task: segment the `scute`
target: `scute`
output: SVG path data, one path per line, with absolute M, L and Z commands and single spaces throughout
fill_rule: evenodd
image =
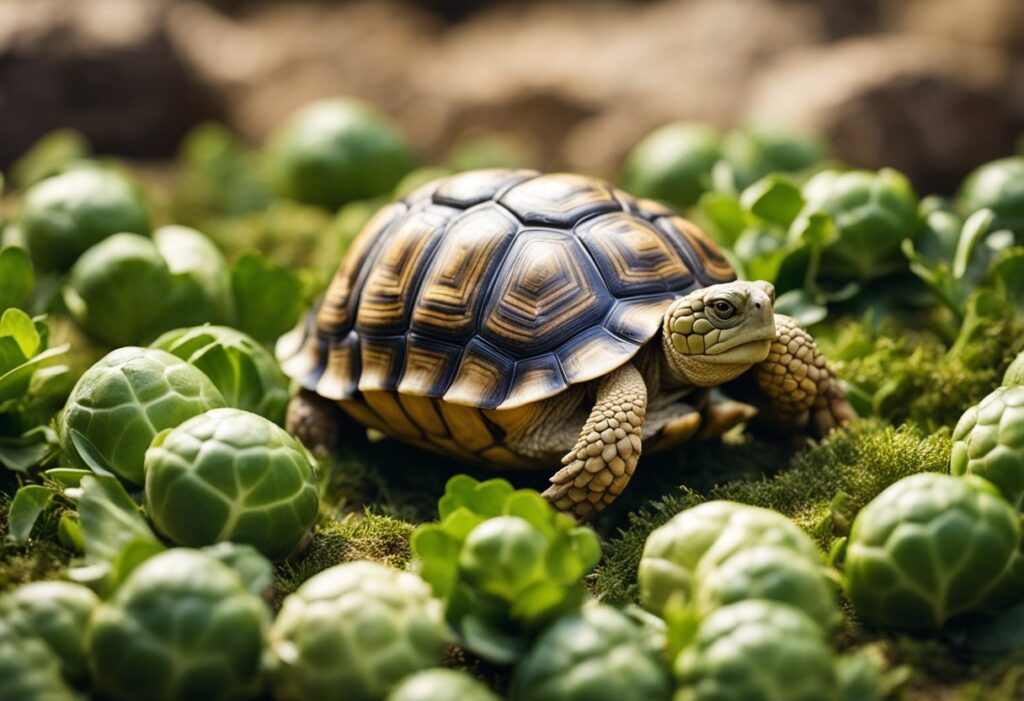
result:
M 571 385 L 599 377 L 626 362 L 658 332 L 662 315 L 672 300 L 700 286 L 736 279 L 728 262 L 698 228 L 656 203 L 639 200 L 597 179 L 571 174 L 540 175 L 532 171 L 492 169 L 462 173 L 422 186 L 405 200 L 382 209 L 357 237 L 321 302 L 304 324 L 278 342 L 278 355 L 286 372 L 305 388 L 338 401 L 371 396 L 378 405 L 391 393 L 433 401 L 448 422 L 447 406 L 510 409 L 558 394 Z

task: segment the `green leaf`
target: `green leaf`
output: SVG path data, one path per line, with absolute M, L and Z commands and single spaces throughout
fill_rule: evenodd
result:
M 166 550 L 164 544 L 143 538 L 131 540 L 125 544 L 111 563 L 110 573 L 112 586 L 116 588 L 140 565 L 152 557 Z
M 0 337 L 10 337 L 14 339 L 26 360 L 33 357 L 40 349 L 41 338 L 32 319 L 22 310 L 15 308 L 8 308 L 0 318 Z
M 46 487 L 38 485 L 25 485 L 18 490 L 11 504 L 9 514 L 9 530 L 8 537 L 15 545 L 23 545 L 28 542 L 33 528 L 40 515 L 44 512 L 54 496 L 54 491 Z
M 698 210 L 707 221 L 706 225 L 712 238 L 718 243 L 728 248 L 733 246 L 746 227 L 746 217 L 735 195 L 721 192 L 707 192 L 701 196 L 698 202 Z
M 507 499 L 504 508 L 504 514 L 522 518 L 543 533 L 549 539 L 556 537 L 557 533 L 553 524 L 555 514 L 553 510 L 543 497 L 535 491 L 524 489 L 516 492 Z
M 100 451 L 99 451 L 87 437 L 76 429 L 71 429 L 70 434 L 73 446 L 78 454 L 93 473 L 100 475 L 113 477 L 114 473 Z
M 20 188 L 24 189 L 41 180 L 58 173 L 72 163 L 88 158 L 90 151 L 89 143 L 80 132 L 70 129 L 60 129 L 48 133 L 33 144 L 30 149 L 15 162 L 11 168 L 11 181 Z
M 443 520 L 457 509 L 463 507 L 485 518 L 502 515 L 505 502 L 515 490 L 508 481 L 496 478 L 480 482 L 467 475 L 460 474 L 454 476 L 447 482 L 444 495 L 438 501 L 439 516 Z
M 272 343 L 281 335 L 295 326 L 303 309 L 302 285 L 298 276 L 289 269 L 266 260 L 263 256 L 257 253 L 245 253 L 231 267 L 231 283 L 237 328 L 264 343 Z
M 159 541 L 150 529 L 135 503 L 118 480 L 112 476 L 92 475 L 81 479 L 82 494 L 79 498 L 79 511 L 85 549 L 86 560 L 91 563 L 113 563 L 125 546 L 136 539 L 159 545 Z
M 965 222 L 962 228 L 954 257 L 952 269 L 954 277 L 958 279 L 963 278 L 966 273 L 971 256 L 977 244 L 990 229 L 995 213 L 989 209 L 982 209 L 973 213 Z
M 47 461 L 58 450 L 56 433 L 47 426 L 39 426 L 15 437 L 0 437 L 0 465 L 15 472 L 25 474 Z
M 791 225 L 805 205 L 805 201 L 798 187 L 786 178 L 778 175 L 769 175 L 749 186 L 741 195 L 740 203 L 742 207 L 761 219 L 786 227 Z
M 817 300 L 813 294 L 803 289 L 795 289 L 778 296 L 775 306 L 775 312 L 793 317 L 803 326 L 810 326 L 824 320 L 827 315 L 827 308 Z
M 411 540 L 411 549 L 418 559 L 418 568 L 420 576 L 431 585 L 436 596 L 444 598 L 450 595 L 453 590 L 457 575 L 457 565 L 461 543 L 438 524 L 423 524 L 414 531 Z
M 58 539 L 62 546 L 77 553 L 82 553 L 84 549 L 84 541 L 80 524 L 74 514 L 63 514 L 58 523 Z
M 1010 303 L 1024 310 L 1024 247 L 1005 250 L 1000 254 L 990 271 L 990 276 L 1001 295 Z
M 31 261 L 25 249 L 14 246 L 8 246 L 0 249 L 0 309 L 17 306 L 25 301 L 32 292 L 34 285 L 34 274 Z
M 837 237 L 836 228 L 832 219 L 829 215 L 823 212 L 815 212 L 808 215 L 801 215 L 794 220 L 789 231 L 789 239 L 792 244 L 804 244 L 813 249 L 821 249 L 835 241 Z
M 3 368 L 0 369 L 0 403 L 13 399 L 20 399 L 27 392 L 36 368 L 41 363 L 67 352 L 70 346 L 66 344 L 59 347 L 46 350 L 18 366 L 4 372 Z M 5 339 L 0 338 L 0 343 Z
M 73 468 L 53 468 L 43 472 L 43 477 L 51 481 L 63 489 L 80 487 L 80 484 L 83 477 L 95 474 L 88 470 Z

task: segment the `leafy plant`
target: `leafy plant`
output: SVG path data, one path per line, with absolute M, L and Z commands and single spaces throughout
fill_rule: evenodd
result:
M 450 479 L 438 504 L 440 523 L 422 525 L 413 533 L 412 546 L 420 572 L 438 597 L 446 601 L 446 617 L 469 649 L 491 660 L 509 662 L 520 656 L 531 638 L 546 624 L 562 614 L 577 608 L 586 596 L 580 580 L 594 567 L 600 556 L 599 542 L 591 529 L 577 525 L 571 518 L 554 510 L 539 494 L 531 490 L 514 490 L 508 482 L 498 479 L 479 482 L 463 474 Z
M 295 326 L 303 309 L 304 301 L 302 283 L 298 276 L 289 269 L 266 260 L 258 253 L 253 252 L 242 255 L 233 265 L 230 272 L 235 312 L 235 327 L 263 343 L 273 343 L 281 335 Z

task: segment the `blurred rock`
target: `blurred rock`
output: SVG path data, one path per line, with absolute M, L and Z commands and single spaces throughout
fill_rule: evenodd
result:
M 453 144 L 484 131 L 503 131 L 538 145 L 546 167 L 577 168 L 610 175 L 637 138 L 659 124 L 681 118 L 701 119 L 724 125 L 731 122 L 760 63 L 788 49 L 816 43 L 824 37 L 817 13 L 809 6 L 784 0 L 670 0 L 653 4 L 605 0 L 587 3 L 504 3 L 478 11 L 460 23 L 448 26 L 435 15 L 393 0 L 335 5 L 302 3 L 273 5 L 230 16 L 198 2 L 180 3 L 170 17 L 170 34 L 196 71 L 230 98 L 231 120 L 251 139 L 259 141 L 289 112 L 312 99 L 342 94 L 369 100 L 400 123 L 426 160 L 440 158 Z
M 220 115 L 217 100 L 197 82 L 169 42 L 162 26 L 167 3 L 159 0 L 0 0 L 0 141 L 0 166 L 6 166 L 38 137 L 61 126 L 80 130 L 98 151 L 137 157 L 158 157 L 173 154 L 181 137 L 193 123 Z
M 1011 111 L 1006 98 L 1011 74 L 1009 62 L 1003 54 L 981 48 L 969 48 L 956 43 L 904 34 L 851 40 L 832 45 L 789 52 L 758 81 L 745 111 L 750 120 L 811 131 L 824 137 L 832 145 L 836 156 L 854 166 L 870 168 L 892 166 L 906 173 L 922 191 L 950 192 L 974 166 L 1010 152 L 1015 135 Z
M 1012 50 L 1019 52 L 1024 51 L 1024 3 L 1020 0 L 891 0 L 884 4 L 883 23 L 889 29 L 945 38 L 954 41 Z

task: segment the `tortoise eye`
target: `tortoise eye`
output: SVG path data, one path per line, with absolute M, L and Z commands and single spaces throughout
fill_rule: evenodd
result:
M 723 300 L 718 300 L 713 303 L 713 308 L 718 316 L 722 319 L 727 319 L 733 316 L 736 310 L 734 306 L 728 302 Z

